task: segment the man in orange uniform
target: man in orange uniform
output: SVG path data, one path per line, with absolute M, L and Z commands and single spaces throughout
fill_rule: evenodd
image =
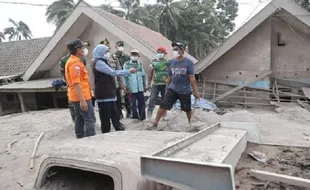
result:
M 68 43 L 67 47 L 70 52 L 70 57 L 67 61 L 65 68 L 65 72 L 66 80 L 68 84 L 68 95 L 69 101 L 73 104 L 75 112 L 75 132 L 77 138 L 81 138 L 95 135 L 95 126 L 96 120 L 94 110 L 92 103 L 91 85 L 90 84 L 88 72 L 86 67 L 81 60 L 82 57 L 87 55 L 87 51 L 86 47 L 88 44 L 81 41 L 82 40 L 77 39 Z

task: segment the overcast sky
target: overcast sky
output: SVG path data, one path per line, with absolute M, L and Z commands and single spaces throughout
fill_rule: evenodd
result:
M 23 5 L 9 4 L 1 3 L 1 0 L 0 1 L 0 31 L 3 31 L 3 29 L 10 26 L 8 19 L 11 18 L 17 22 L 22 21 L 26 23 L 30 28 L 33 34 L 33 38 L 43 37 L 47 37 L 51 36 L 56 27 L 47 23 L 46 22 L 45 11 L 46 13 L 46 6 L 37 6 Z M 252 14 L 258 10 L 259 0 L 236 0 L 240 3 L 239 8 L 238 16 L 236 22 L 237 27 L 243 24 L 245 20 L 249 18 Z M 50 4 L 55 0 L 3 0 L 7 2 L 19 2 L 39 4 Z M 88 3 L 92 5 L 99 5 L 110 1 L 108 0 L 84 0 Z M 141 0 L 141 3 L 152 3 L 156 2 L 156 0 Z M 112 1 L 116 3 L 116 0 Z

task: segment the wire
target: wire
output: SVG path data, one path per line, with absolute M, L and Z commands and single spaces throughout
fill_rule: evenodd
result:
M 35 3 L 19 2 L 14 2 L 4 1 L 0 1 L 0 3 L 4 4 L 19 5 L 24 5 L 33 6 L 46 7 L 50 5 L 48 4 L 39 4 Z M 237 4 L 241 5 L 249 5 L 256 4 L 255 2 L 247 3 L 249 2 L 244 2 L 240 3 Z M 264 1 L 266 0 L 262 0 Z

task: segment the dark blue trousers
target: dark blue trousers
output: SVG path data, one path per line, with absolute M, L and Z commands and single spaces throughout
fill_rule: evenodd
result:
M 145 101 L 144 94 L 143 92 L 139 92 L 137 93 L 133 93 L 131 94 L 132 110 L 132 118 L 134 119 L 138 119 L 142 121 L 145 120 L 146 116 L 145 109 Z

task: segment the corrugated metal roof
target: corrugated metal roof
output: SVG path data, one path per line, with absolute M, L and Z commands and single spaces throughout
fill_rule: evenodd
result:
M 47 37 L 45 38 L 40 38 L 28 40 L 13 41 L 0 43 L 0 76 L 20 75 L 23 74 L 32 63 L 34 59 L 35 59 L 50 39 L 51 38 Z

